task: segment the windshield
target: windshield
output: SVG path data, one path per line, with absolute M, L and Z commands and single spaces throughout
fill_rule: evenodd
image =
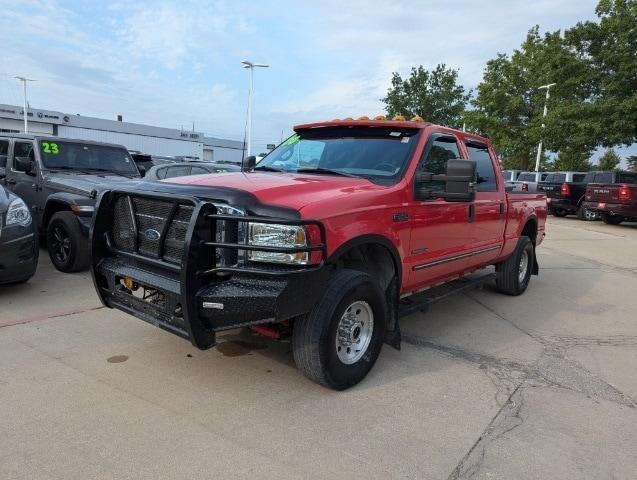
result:
M 121 147 L 76 142 L 52 140 L 40 140 L 40 152 L 44 168 L 54 170 L 67 170 L 114 173 L 118 174 L 139 176 L 138 172 L 130 155 L 127 150 Z
M 372 127 L 328 127 L 304 131 L 290 137 L 260 161 L 255 170 L 277 170 L 287 172 L 296 172 L 340 175 L 362 177 L 381 183 L 395 183 L 400 177 L 417 142 L 419 129 Z

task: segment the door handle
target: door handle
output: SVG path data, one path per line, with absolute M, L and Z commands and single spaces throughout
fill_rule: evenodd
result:
M 15 185 L 17 183 L 15 179 L 9 179 L 5 182 L 7 182 L 7 184 Z

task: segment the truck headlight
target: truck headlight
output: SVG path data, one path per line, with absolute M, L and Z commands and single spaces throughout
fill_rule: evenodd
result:
M 6 226 L 15 225 L 28 226 L 32 220 L 30 212 L 26 204 L 21 199 L 17 198 L 10 203 L 7 213 L 6 218 Z
M 286 248 L 307 246 L 307 238 L 305 229 L 301 226 L 293 226 L 273 224 L 255 223 L 249 223 L 249 229 L 248 244 L 254 246 L 281 247 Z M 309 261 L 309 252 L 289 253 L 283 253 L 259 251 L 248 251 L 248 259 L 252 261 L 306 265 Z

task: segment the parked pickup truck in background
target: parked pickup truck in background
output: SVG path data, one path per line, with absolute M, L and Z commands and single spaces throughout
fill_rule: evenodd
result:
M 9 153 L 4 157 L 5 167 L 4 175 L 7 188 L 22 198 L 29 208 L 38 233 L 46 238 L 47 248 L 53 265 L 60 271 L 72 272 L 84 269 L 89 265 L 88 236 L 97 193 L 107 185 L 116 186 L 133 183 L 140 180 L 140 174 L 128 152 L 123 146 L 94 142 L 36 135 L 0 134 L 0 146 L 4 145 Z
M 106 306 L 122 310 L 188 340 L 201 350 L 214 346 L 217 332 L 244 326 L 274 338 L 290 336 L 296 366 L 311 380 L 335 389 L 345 389 L 362 380 L 374 364 L 384 342 L 400 348 L 399 318 L 427 307 L 433 300 L 492 279 L 500 292 L 516 296 L 526 291 L 531 275 L 538 273 L 535 251 L 545 235 L 546 197 L 542 194 L 506 194 L 497 156 L 487 138 L 418 121 L 360 119 L 298 125 L 293 135 L 263 159 L 252 171 L 170 179 L 176 183 L 148 182 L 133 188 L 113 188 L 101 194 L 91 235 L 92 271 L 97 293 Z
M 538 191 L 538 184 L 546 179 L 546 177 L 551 174 L 548 172 L 521 172 L 518 176 L 516 180 L 509 183 L 512 188 L 512 192 L 521 192 L 534 193 Z
M 559 217 L 564 217 L 570 214 L 576 214 L 580 219 L 589 220 L 594 220 L 596 216 L 595 213 L 584 209 L 582 205 L 587 183 L 587 178 L 592 178 L 595 172 L 559 172 L 548 174 L 543 182 L 538 183 L 538 191 L 545 192 L 547 196 L 548 205 L 550 214 Z
M 616 225 L 626 220 L 631 221 L 637 221 L 637 172 L 614 171 L 612 172 L 606 172 L 601 176 L 595 176 L 596 183 L 589 183 L 586 189 L 584 207 L 598 213 L 604 222 L 608 224 Z

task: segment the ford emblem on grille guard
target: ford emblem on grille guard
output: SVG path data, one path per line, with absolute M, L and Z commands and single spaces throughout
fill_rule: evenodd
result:
M 157 241 L 160 239 L 161 235 L 157 230 L 151 229 L 147 229 L 144 233 L 145 238 L 150 241 Z

